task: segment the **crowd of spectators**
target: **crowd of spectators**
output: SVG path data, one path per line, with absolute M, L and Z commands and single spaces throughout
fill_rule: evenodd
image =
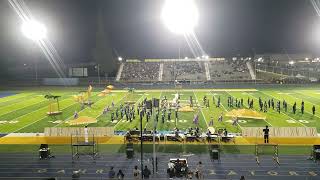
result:
M 166 80 L 206 80 L 205 74 L 205 70 L 203 62 L 198 62 L 192 61 L 190 62 L 168 62 L 164 63 L 164 70 L 163 79 Z
M 214 80 L 247 80 L 251 79 L 249 71 L 245 61 L 241 60 L 231 60 L 229 61 L 214 61 L 210 62 L 210 71 L 211 79 Z
M 130 81 L 158 81 L 159 74 L 159 70 L 160 64 L 156 62 L 128 62 L 124 64 L 121 76 L 121 80 Z
M 158 81 L 160 72 L 160 64 L 163 64 L 162 74 L 161 81 L 176 81 L 174 80 L 183 81 L 183 80 L 190 81 L 207 81 L 205 63 L 208 63 L 211 80 L 247 80 L 251 79 L 250 73 L 246 64 L 246 61 L 240 60 L 233 61 L 233 60 L 225 61 L 212 61 L 208 62 L 198 61 L 200 62 L 192 61 L 181 61 L 159 62 L 128 62 L 124 63 L 123 69 L 121 75 L 121 80 L 128 81 Z

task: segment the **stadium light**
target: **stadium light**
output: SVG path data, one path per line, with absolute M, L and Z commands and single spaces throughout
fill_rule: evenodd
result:
M 161 18 L 164 23 L 169 29 L 171 31 L 178 34 L 187 34 L 191 33 L 198 22 L 198 11 L 196 6 L 194 0 L 166 0 L 162 10 Z
M 46 38 L 46 34 L 47 32 L 46 28 L 43 24 L 38 22 L 34 20 L 28 20 L 30 21 L 26 21 L 22 24 L 21 29 L 22 33 L 28 38 L 34 41 L 38 41 L 43 39 Z
M 293 61 L 289 61 L 289 64 L 292 65 L 296 62 Z
M 187 60 L 189 58 L 187 57 L 183 58 Z
M 310 60 L 308 59 L 310 58 L 305 58 L 306 61 Z
M 122 57 L 118 57 L 118 60 L 121 61 L 124 59 Z
M 209 56 L 207 55 L 203 58 L 208 59 L 209 59 Z
M 199 57 L 195 58 L 199 60 L 201 58 Z

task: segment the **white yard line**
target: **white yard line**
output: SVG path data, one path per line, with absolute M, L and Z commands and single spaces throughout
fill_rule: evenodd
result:
M 34 93 L 29 94 L 31 95 L 24 96 L 10 100 L 5 101 L 1 102 L 0 103 L 1 104 L 11 101 L 19 100 L 20 99 L 26 98 L 30 96 L 32 96 L 30 98 L 34 96 L 36 96 L 36 94 Z M 1 107 L 0 109 L 4 108 L 4 107 L 19 103 L 22 101 L 18 101 L 13 103 L 12 103 L 8 105 Z
M 302 123 L 298 121 L 294 118 L 286 114 L 281 111 L 280 113 L 290 118 L 300 124 L 304 126 L 305 127 L 309 127 L 307 126 Z M 267 94 L 262 91 L 258 91 L 260 92 L 275 99 L 281 101 L 279 99 L 271 95 Z M 259 99 L 255 97 L 249 94 L 251 96 L 255 98 L 255 99 Z
M 265 122 L 271 126 L 273 126 L 271 123 L 264 119 Z M 245 92 L 247 95 L 251 96 L 249 93 Z M 232 96 L 228 91 L 227 93 Z M 249 107 L 247 105 L 244 106 Z M 233 97 L 234 97 L 234 96 L 233 95 Z M 244 102 L 244 104 L 245 104 L 245 103 Z
M 159 100 L 160 98 L 159 106 L 161 103 L 161 99 L 162 91 L 160 91 L 160 93 Z M 144 127 L 145 129 L 149 123 L 150 122 L 147 122 Z M 153 120 L 154 122 L 154 119 Z
M 303 99 L 300 99 L 288 94 L 285 94 L 289 96 L 290 96 L 296 100 L 300 100 L 300 101 Z M 317 106 L 319 105 L 309 102 L 311 101 L 305 100 L 303 101 L 307 102 L 311 104 L 315 104 L 313 105 Z M 305 107 L 305 112 L 312 115 L 312 112 L 307 110 L 306 109 Z M 318 117 L 319 119 L 320 117 L 315 114 L 314 116 Z M 291 105 L 293 104 L 289 103 L 287 103 Z M 309 97 L 311 97 L 310 95 Z
M 200 102 L 197 97 L 197 96 L 193 90 L 193 93 L 196 99 L 198 104 L 199 104 L 199 107 L 205 122 L 207 127 L 209 127 L 205 116 L 203 112 L 201 107 Z
M 19 129 L 12 132 L 10 133 L 14 133 L 29 126 L 38 122 L 48 117 L 49 116 L 46 116 L 33 122 L 21 128 L 19 128 Z M 66 108 L 60 109 L 63 110 L 70 107 L 71 106 L 75 105 L 76 104 L 78 103 L 74 103 L 70 105 L 65 107 Z M 32 112 L 34 112 L 33 110 Z
M 34 111 L 38 111 L 49 107 L 42 107 L 42 108 L 32 111 L 21 116 L 15 118 L 9 121 L 13 121 L 21 118 L 22 117 L 26 116 L 27 115 L 36 112 Z M 70 98 L 67 98 L 65 99 L 61 101 L 60 102 L 61 105 L 61 102 L 63 102 L 69 99 Z
M 3 101 L 0 101 L 0 104 L 11 101 L 16 100 L 23 98 L 25 98 L 29 96 L 35 95 L 37 94 L 33 92 L 33 93 L 18 93 L 13 95 L 2 97 L 0 99 L 8 97 L 10 97 L 18 95 L 22 95 L 23 94 L 23 96 L 16 97 L 12 99 L 8 99 Z
M 73 117 L 73 116 L 74 115 L 70 116 L 66 119 L 64 120 L 60 123 L 52 127 L 55 127 L 63 123 L 64 123 L 68 120 Z M 89 108 L 87 107 L 85 107 L 85 108 L 79 111 L 78 114 L 83 111 Z M 103 98 L 99 99 L 99 100 L 95 102 L 95 104 L 104 99 L 105 98 Z M 125 97 L 124 95 L 123 99 Z M 100 113 L 99 116 L 101 115 Z
M 47 100 L 44 100 L 37 102 L 33 104 L 29 104 L 23 107 L 10 111 L 3 114 L 0 114 L 0 117 L 7 114 L 20 110 L 25 108 L 29 108 L 28 107 L 36 105 L 45 101 L 49 101 Z M 9 106 L 12 106 L 10 105 L 3 107 L 5 108 Z
M 144 95 L 142 95 L 135 103 L 135 106 L 138 102 L 142 101 L 140 100 L 146 96 Z M 115 130 L 116 126 L 120 123 L 118 122 L 124 121 L 122 119 L 120 120 L 113 126 Z M 120 99 L 117 103 L 119 103 L 122 99 L 128 95 L 127 93 L 127 95 Z M 147 92 L 147 91 L 146 90 L 146 92 Z
M 220 104 L 223 108 L 225 111 L 225 112 L 229 112 L 225 107 L 221 101 Z M 242 127 L 238 122 L 237 124 L 240 128 L 241 130 L 242 128 Z M 215 97 L 217 96 L 212 93 L 215 98 L 217 98 Z M 226 92 L 225 90 L 224 92 Z M 223 121 L 223 123 L 224 123 L 224 122 Z

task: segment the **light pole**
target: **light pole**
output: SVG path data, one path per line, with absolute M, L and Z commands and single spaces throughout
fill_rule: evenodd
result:
M 47 31 L 44 25 L 34 20 L 29 19 L 29 20 L 24 21 L 21 27 L 21 30 L 24 35 L 38 45 L 42 42 L 41 41 L 45 39 Z M 38 81 L 38 67 L 36 59 L 35 61 L 35 79 L 37 83 Z

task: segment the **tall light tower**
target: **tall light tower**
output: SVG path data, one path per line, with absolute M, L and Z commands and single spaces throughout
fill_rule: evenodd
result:
M 21 27 L 21 30 L 22 32 L 25 36 L 33 41 L 38 45 L 38 43 L 39 45 L 42 39 L 43 41 L 46 37 L 47 32 L 46 28 L 43 24 L 38 22 L 34 20 L 27 20 L 26 22 L 25 20 Z M 35 59 L 35 77 L 37 83 L 38 81 L 38 73 L 37 62 Z

